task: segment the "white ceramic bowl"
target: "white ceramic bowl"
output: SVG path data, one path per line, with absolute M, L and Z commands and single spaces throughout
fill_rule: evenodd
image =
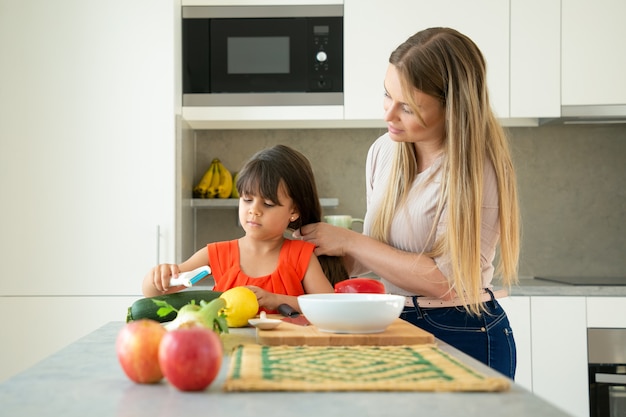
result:
M 404 305 L 404 297 L 396 295 L 365 293 L 328 293 L 326 294 L 307 294 L 298 297 L 299 305 L 304 316 L 321 331 L 335 333 L 377 333 L 382 332 L 394 321 L 399 317 Z

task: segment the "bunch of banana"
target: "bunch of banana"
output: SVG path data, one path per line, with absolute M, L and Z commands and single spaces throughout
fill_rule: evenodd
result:
M 232 175 L 229 170 L 225 167 L 219 159 L 215 158 L 199 182 L 193 190 L 193 194 L 195 198 L 230 198 L 233 186 L 233 180 Z
M 233 176 L 233 184 L 232 191 L 230 197 L 231 198 L 239 199 L 240 197 L 236 184 L 237 184 L 237 180 L 239 175 L 239 172 L 235 172 Z

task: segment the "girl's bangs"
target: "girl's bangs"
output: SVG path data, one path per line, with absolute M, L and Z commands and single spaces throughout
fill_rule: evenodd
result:
M 264 164 L 258 161 L 258 163 L 248 166 L 245 172 L 242 172 L 243 175 L 239 177 L 239 184 L 238 191 L 240 195 L 246 195 L 259 196 L 264 199 L 272 201 L 275 204 L 279 204 L 277 191 L 278 189 L 278 183 L 276 182 L 275 173 L 272 175 Z

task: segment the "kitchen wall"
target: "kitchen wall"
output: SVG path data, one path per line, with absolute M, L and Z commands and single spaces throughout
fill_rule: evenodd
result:
M 541 127 L 509 128 L 518 178 L 522 216 L 522 249 L 520 267 L 520 276 L 555 275 L 626 276 L 626 125 L 546 125 Z M 291 146 L 301 151 L 310 159 L 317 178 L 320 197 L 338 197 L 339 207 L 323 209 L 325 214 L 348 214 L 361 218 L 365 212 L 364 164 L 368 146 L 385 130 L 381 129 L 332 129 L 286 130 L 209 130 L 196 132 L 196 158 L 195 178 L 197 182 L 214 157 L 219 157 L 232 172 L 238 170 L 245 160 L 257 150 L 280 143 Z M 196 213 L 195 247 L 199 248 L 208 242 L 239 237 L 243 231 L 238 227 L 236 210 L 199 209 Z

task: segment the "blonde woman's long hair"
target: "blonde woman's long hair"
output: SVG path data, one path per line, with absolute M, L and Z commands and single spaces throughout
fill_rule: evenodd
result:
M 486 159 L 493 165 L 497 181 L 498 193 L 500 238 L 499 244 L 500 256 L 496 270 L 505 286 L 509 287 L 517 282 L 520 238 L 519 210 L 515 175 L 506 135 L 491 109 L 488 96 L 485 61 L 478 47 L 466 36 L 450 28 L 430 28 L 413 35 L 390 55 L 389 62 L 398 69 L 403 84 L 404 96 L 414 112 L 423 123 L 416 105 L 412 100 L 416 89 L 440 100 L 446 111 L 446 135 L 444 142 L 441 169 L 441 189 L 437 211 L 440 216 L 447 206 L 446 232 L 434 242 L 433 249 L 425 254 L 431 257 L 446 256 L 451 264 L 452 277 L 447 277 L 468 312 L 479 315 L 485 308 L 479 297 L 483 291 L 480 261 L 480 253 L 484 167 Z M 415 147 L 413 143 L 398 143 L 386 197 L 372 224 L 372 236 L 388 244 L 391 224 L 396 213 L 404 204 L 418 171 Z M 437 226 L 435 221 L 431 233 L 433 237 Z

